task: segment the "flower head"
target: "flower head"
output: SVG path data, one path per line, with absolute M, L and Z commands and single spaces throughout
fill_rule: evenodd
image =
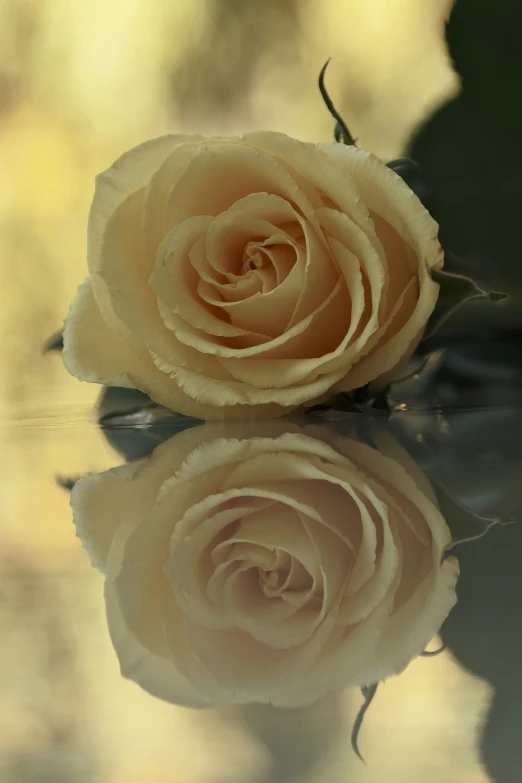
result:
M 168 408 L 203 419 L 275 417 L 339 391 L 350 391 L 387 374 L 412 353 L 436 304 L 439 287 L 430 277 L 430 269 L 442 267 L 443 255 L 437 236 L 438 226 L 402 179 L 371 154 L 336 143 L 308 144 L 274 132 L 257 132 L 236 139 L 175 135 L 155 139 L 129 151 L 98 177 L 89 223 L 88 242 L 89 277 L 81 286 L 65 325 L 64 359 L 69 371 L 83 380 L 138 388 Z

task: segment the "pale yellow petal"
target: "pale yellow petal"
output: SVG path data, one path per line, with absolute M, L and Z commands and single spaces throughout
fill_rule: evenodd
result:
M 70 501 L 76 533 L 90 557 L 94 566 L 104 572 L 115 533 L 120 525 L 137 524 L 143 514 L 147 512 L 149 504 L 154 502 L 154 497 L 144 491 L 143 483 L 134 480 L 142 465 L 142 460 L 101 473 L 88 475 L 76 482 L 71 493 Z
M 169 193 L 173 185 L 179 178 L 202 144 L 208 144 L 218 141 L 196 134 L 182 135 L 177 136 L 178 140 L 176 144 L 172 146 L 167 155 L 161 160 L 147 180 L 142 183 L 146 186 L 146 193 L 144 199 L 142 229 L 144 250 L 153 263 L 156 256 L 157 250 L 166 233 L 165 226 L 165 209 Z
M 103 234 L 107 222 L 115 211 L 128 196 L 147 185 L 151 177 L 176 146 L 192 138 L 183 134 L 172 134 L 149 140 L 126 152 L 114 162 L 111 167 L 97 176 L 94 196 L 89 217 L 87 258 L 90 272 L 97 270 Z
M 213 554 L 215 548 L 222 539 L 220 534 L 226 534 L 227 528 L 265 505 L 273 505 L 273 501 L 262 498 L 239 498 L 236 504 L 228 504 L 217 495 L 211 499 L 200 501 L 188 509 L 182 520 L 175 526 L 170 544 L 170 553 L 164 567 L 177 602 L 188 616 L 208 627 L 222 629 L 233 627 L 233 623 L 216 602 L 212 602 L 207 592 L 207 587 L 215 569 Z M 230 541 L 227 533 L 226 542 Z
M 438 238 L 438 225 L 417 197 L 400 176 L 373 154 L 350 146 L 334 143 L 323 143 L 318 145 L 331 159 L 333 164 L 338 166 L 340 170 L 348 170 L 361 199 L 368 209 L 381 217 L 414 249 L 418 263 L 418 272 L 422 273 L 422 268 L 443 265 L 443 256 Z
M 214 706 L 215 702 L 211 697 L 206 697 L 183 676 L 172 664 L 170 660 L 153 653 L 141 644 L 129 630 L 123 620 L 117 599 L 111 586 L 107 583 L 105 591 L 105 598 L 108 626 L 111 640 L 119 660 L 122 675 L 134 681 L 150 694 L 172 703 L 192 708 L 200 708 Z
M 64 325 L 64 338 L 63 361 L 68 371 L 81 380 L 109 385 L 128 387 L 134 387 L 131 375 L 135 373 L 147 375 L 154 366 L 137 340 L 123 330 L 119 333 L 108 325 L 102 315 L 94 295 L 91 277 L 87 278 L 79 288 Z
M 219 144 L 202 145 L 170 192 L 165 213 L 165 233 L 188 218 L 197 215 L 219 215 L 244 197 L 257 192 L 273 194 L 280 196 L 296 206 L 309 221 L 316 225 L 313 213 L 313 207 L 307 195 L 284 166 L 280 165 L 275 159 L 243 144 L 232 144 L 223 142 Z M 220 187 L 208 186 L 217 182 L 221 183 Z

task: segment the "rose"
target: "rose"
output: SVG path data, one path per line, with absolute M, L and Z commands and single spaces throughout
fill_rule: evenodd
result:
M 175 135 L 152 140 L 127 152 L 98 178 L 87 231 L 89 276 L 79 291 L 65 325 L 64 361 L 70 372 L 83 380 L 138 388 L 166 407 L 201 418 L 274 417 L 335 392 L 356 389 L 390 371 L 415 348 L 438 297 L 438 285 L 430 279 L 429 270 L 444 263 L 434 221 L 402 179 L 371 154 L 335 143 L 307 144 L 274 132 L 257 132 L 236 139 Z
M 123 673 L 155 696 L 193 708 L 255 701 L 290 707 L 300 706 L 346 686 L 369 684 L 401 671 L 430 642 L 455 602 L 456 560 L 442 556 L 452 539 L 447 526 L 431 498 L 427 480 L 410 467 L 350 437 L 333 434 L 325 428 L 274 422 L 206 424 L 184 431 L 157 448 L 149 458 L 82 479 L 74 487 L 71 501 L 78 534 L 96 566 L 103 570 L 109 628 Z

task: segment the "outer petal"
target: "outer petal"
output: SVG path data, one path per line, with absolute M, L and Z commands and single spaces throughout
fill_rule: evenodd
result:
M 114 323 L 109 326 L 102 315 L 93 291 L 93 280 L 89 277 L 80 287 L 65 323 L 63 360 L 68 372 L 86 382 L 141 389 L 156 401 L 183 414 L 200 418 L 217 417 L 214 409 L 208 410 L 185 395 L 154 363 L 145 347 L 122 325 L 117 330 Z
M 409 284 L 398 299 L 387 322 L 383 324 L 372 340 L 370 340 L 362 356 L 345 378 L 336 385 L 335 391 L 348 391 L 358 388 L 385 375 L 411 356 L 416 346 L 437 301 L 439 286 L 429 279 L 422 280 L 420 293 L 413 277 Z
M 243 138 L 244 142 L 283 163 L 294 176 L 323 195 L 318 207 L 324 206 L 324 196 L 337 205 L 370 234 L 373 225 L 367 208 L 350 174 L 350 166 L 341 165 L 335 160 L 319 145 L 299 141 L 281 133 L 270 132 L 256 132 L 246 134 Z
M 143 461 L 139 461 L 98 474 L 93 474 L 86 476 L 76 483 L 71 493 L 70 502 L 77 534 L 91 559 L 94 566 L 105 572 L 109 554 L 116 531 L 123 521 L 127 524 L 138 524 L 141 514 L 147 511 L 147 497 L 136 478 Z
M 327 142 L 318 145 L 345 174 L 349 172 L 361 199 L 367 208 L 381 217 L 394 228 L 401 237 L 413 247 L 419 260 L 419 267 L 441 267 L 443 263 L 443 255 L 437 237 L 439 226 L 417 197 L 400 176 L 390 169 L 375 155 L 346 145 Z
M 418 264 L 412 271 L 418 279 L 418 291 L 404 289 L 402 296 L 404 300 L 400 308 L 396 307 L 392 318 L 388 315 L 388 324 L 377 333 L 376 338 L 369 343 L 366 354 L 346 378 L 334 388 L 338 391 L 346 391 L 362 386 L 394 368 L 404 357 L 412 353 L 435 306 L 438 297 L 439 287 L 429 276 L 429 268 L 442 268 L 444 259 L 442 249 L 437 238 L 438 225 L 413 192 L 397 174 L 386 167 L 380 159 L 370 153 L 335 143 L 324 143 L 318 145 L 339 167 L 350 173 L 361 199 L 371 212 L 384 219 L 414 252 Z M 389 271 L 393 277 L 393 263 Z
M 277 418 L 290 410 L 277 404 L 262 404 L 254 408 L 250 405 L 236 405 L 219 407 L 201 403 L 185 394 L 171 378 L 157 367 L 140 342 L 129 334 L 119 334 L 107 324 L 102 315 L 92 290 L 92 282 L 89 277 L 80 287 L 65 324 L 63 359 L 67 370 L 76 377 L 87 382 L 140 389 L 157 402 L 185 415 L 208 420 L 262 418 Z
M 94 196 L 89 217 L 87 249 L 87 254 L 90 271 L 96 270 L 103 233 L 107 221 L 124 199 L 137 190 L 147 185 L 152 176 L 177 145 L 201 140 L 202 137 L 183 134 L 172 134 L 149 140 L 129 150 L 116 160 L 111 167 L 97 176 Z
M 156 369 L 153 364 L 144 354 L 142 345 L 130 335 L 124 336 L 108 325 L 101 313 L 93 291 L 92 278 L 87 278 L 80 286 L 64 325 L 64 339 L 63 360 L 68 372 L 84 381 L 126 387 L 135 386 L 128 374 L 135 373 L 149 375 L 151 368 L 153 374 Z
M 402 577 L 403 591 L 412 582 L 412 593 L 394 607 L 379 643 L 365 662 L 358 684 L 368 684 L 401 671 L 417 655 L 422 651 L 441 626 L 456 601 L 455 586 L 459 573 L 458 562 L 453 558 L 448 558 L 440 565 L 444 548 L 451 542 L 451 535 L 446 522 L 430 498 L 431 492 L 423 481 L 419 480 L 418 469 L 412 476 L 405 469 L 410 462 L 401 464 L 363 445 L 346 439 L 338 442 L 342 452 L 359 464 L 368 474 L 368 480 L 390 505 L 400 509 L 404 519 L 395 532 L 397 540 L 402 542 L 404 571 Z M 425 539 L 421 526 L 430 532 L 430 541 Z M 415 544 L 416 548 L 408 560 L 407 553 Z M 373 477 L 377 479 L 377 484 L 373 485 Z M 424 538 L 426 544 L 418 546 Z M 422 549 L 426 553 L 422 560 Z
M 440 560 L 433 557 L 430 574 L 417 588 L 409 601 L 400 609 L 392 613 L 379 641 L 361 669 L 357 685 L 369 684 L 399 673 L 417 656 L 423 651 L 441 627 L 457 600 L 455 588 L 459 573 L 458 561 L 454 558 L 449 558 L 440 566 Z
M 221 425 L 206 425 L 185 430 L 156 448 L 148 458 L 114 468 L 102 473 L 88 475 L 76 483 L 72 491 L 70 501 L 77 534 L 95 566 L 105 573 L 111 548 L 116 535 L 118 548 L 122 546 L 128 537 L 154 506 L 162 484 L 178 470 L 190 452 L 222 432 Z M 197 460 L 202 472 L 206 468 Z M 115 566 L 114 552 L 112 561 Z
M 169 660 L 153 653 L 142 645 L 128 629 L 122 617 L 119 605 L 111 585 L 107 583 L 105 591 L 106 608 L 109 631 L 113 645 L 119 660 L 122 675 L 136 682 L 145 690 L 152 695 L 175 704 L 195 708 L 210 707 L 215 705 L 204 698 L 172 664 Z
M 314 208 L 320 206 L 321 202 L 312 184 L 301 178 L 299 170 L 293 172 L 270 153 L 266 154 L 248 144 L 239 144 L 224 140 L 221 144 L 201 145 L 182 175 L 170 191 L 166 207 L 164 228 L 166 232 L 194 214 L 218 215 L 231 207 L 241 199 L 253 193 L 266 192 L 281 196 L 294 204 L 317 230 L 318 224 L 314 217 Z M 276 137 L 281 134 L 270 133 L 265 136 Z M 220 187 L 208 187 L 216 182 L 220 183 Z M 301 143 L 290 139 L 296 146 Z

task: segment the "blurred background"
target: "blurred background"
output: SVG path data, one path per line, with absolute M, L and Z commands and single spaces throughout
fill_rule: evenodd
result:
M 42 344 L 61 325 L 85 270 L 85 231 L 95 174 L 108 167 L 121 152 L 147 138 L 174 131 L 233 134 L 253 129 L 273 129 L 310 141 L 331 140 L 334 125 L 320 99 L 316 76 L 329 56 L 328 88 L 360 145 L 388 160 L 401 154 L 422 122 L 459 93 L 460 85 L 444 43 L 444 24 L 451 8 L 448 0 L 92 0 L 0 0 L 0 494 L 0 779 L 6 783 L 234 783 L 320 780 L 362 782 L 486 783 L 490 779 L 479 761 L 478 738 L 493 690 L 486 681 L 462 668 L 450 654 L 415 661 L 404 674 L 382 687 L 366 719 L 360 743 L 369 767 L 362 766 L 349 749 L 349 734 L 361 697 L 355 692 L 308 712 L 287 712 L 281 719 L 290 745 L 325 758 L 311 776 L 302 770 L 270 771 L 270 749 L 275 746 L 260 708 L 243 715 L 188 712 L 158 702 L 121 678 L 105 627 L 101 582 L 74 536 L 67 493 L 56 485 L 55 477 L 105 469 L 121 462 L 90 420 L 98 390 L 67 376 L 58 354 L 43 356 Z

